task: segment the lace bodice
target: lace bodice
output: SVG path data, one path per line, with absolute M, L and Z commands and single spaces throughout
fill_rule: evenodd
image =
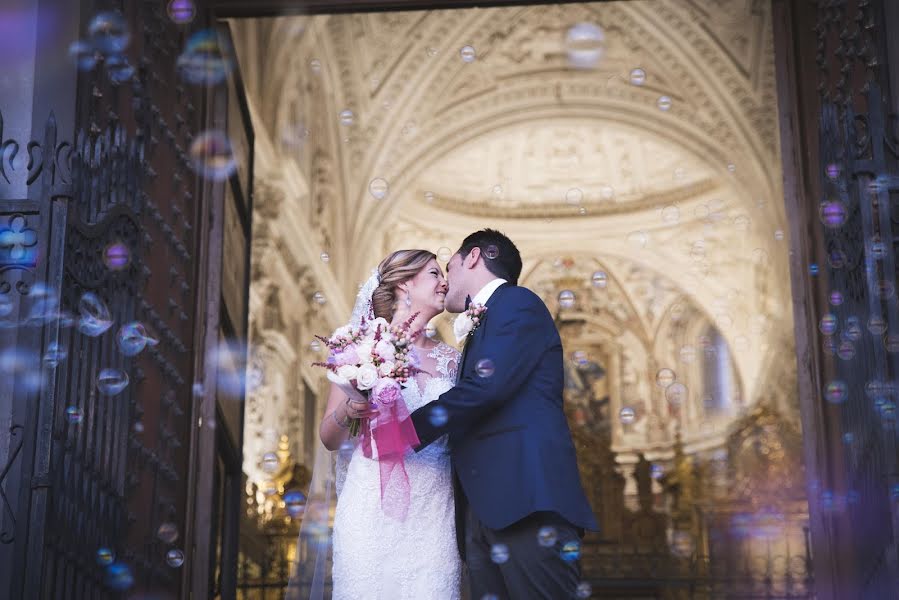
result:
M 333 600 L 350 599 L 421 600 L 427 598 L 457 600 L 461 597 L 461 564 L 456 547 L 452 477 L 447 442 L 445 436 L 417 453 L 412 453 L 404 460 L 411 487 L 410 505 L 406 519 L 402 523 L 384 515 L 380 503 L 379 462 L 365 457 L 358 446 L 343 469 L 338 458 L 338 500 L 334 525 Z M 403 398 L 410 413 L 435 400 L 454 385 L 460 353 L 442 342 L 426 355 L 435 362 L 435 375 L 409 379 L 403 390 Z

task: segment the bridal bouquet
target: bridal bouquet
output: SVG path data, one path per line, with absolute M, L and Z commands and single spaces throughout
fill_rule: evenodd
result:
M 358 392 L 378 407 L 390 407 L 401 398 L 401 385 L 420 371 L 410 351 L 412 343 L 421 332 L 410 332 L 411 326 L 417 314 L 400 325 L 391 327 L 384 318 L 376 318 L 370 321 L 363 318 L 358 327 L 345 326 L 337 329 L 330 338 L 315 336 L 327 345 L 329 352 L 327 362 L 313 364 L 328 369 L 328 379 L 350 393 Z M 351 437 L 357 436 L 362 424 L 360 419 L 353 419 L 350 424 Z
M 402 397 L 401 385 L 421 371 L 412 352 L 412 343 L 422 332 L 410 330 L 417 313 L 398 326 L 391 326 L 384 318 L 362 319 L 358 326 L 344 326 L 335 331 L 331 338 L 317 337 L 329 348 L 329 355 L 326 362 L 313 364 L 328 369 L 328 378 L 351 396 L 362 395 L 378 408 L 378 414 L 370 419 L 353 419 L 350 424 L 350 434 L 353 438 L 361 433 L 361 444 L 365 457 L 373 459 L 372 440 L 376 447 L 380 470 L 382 507 L 385 512 L 402 520 L 407 513 L 411 488 L 404 466 L 404 455 L 420 443 Z

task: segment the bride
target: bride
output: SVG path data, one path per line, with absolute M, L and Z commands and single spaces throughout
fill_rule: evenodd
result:
M 337 461 L 337 500 L 333 530 L 333 600 L 398 600 L 457 599 L 461 597 L 461 560 L 457 551 L 452 476 L 446 437 L 418 453 L 405 456 L 405 467 L 411 488 L 407 517 L 401 521 L 386 515 L 381 505 L 378 461 L 364 456 L 361 445 L 350 446 L 349 425 L 351 419 L 367 416 L 364 404 L 354 402 L 338 387 L 332 384 L 324 417 L 320 425 L 320 438 L 329 451 L 339 450 Z M 360 293 L 354 317 L 361 307 L 363 312 L 399 325 L 417 313 L 411 331 L 423 330 L 430 320 L 444 311 L 447 282 L 434 254 L 424 250 L 400 250 L 386 257 Z M 421 335 L 415 340 L 413 349 L 422 372 L 406 383 L 402 394 L 409 413 L 435 400 L 454 385 L 459 354 L 454 348 Z

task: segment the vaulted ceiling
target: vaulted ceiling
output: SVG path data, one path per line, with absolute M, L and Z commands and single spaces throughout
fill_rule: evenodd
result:
M 357 285 L 387 252 L 400 247 L 455 248 L 465 234 L 486 225 L 502 229 L 517 242 L 525 258 L 524 284 L 540 289 L 549 303 L 554 302 L 552 280 L 579 281 L 587 298 L 591 272 L 603 268 L 614 280 L 636 331 L 651 344 L 673 307 L 687 305 L 742 351 L 733 354 L 747 397 L 764 393 L 764 373 L 771 367 L 770 350 L 790 343 L 792 328 L 778 138 L 771 14 L 767 3 L 744 0 L 654 0 L 475 9 L 240 20 L 231 24 L 257 132 L 257 175 L 280 201 L 267 218 L 280 233 L 281 249 L 310 264 L 320 288 L 332 291 L 326 319 L 336 324 L 347 314 Z M 571 33 L 575 25 L 590 33 L 584 41 Z M 569 267 L 546 271 L 563 258 Z M 322 251 L 329 252 L 328 264 L 317 259 Z

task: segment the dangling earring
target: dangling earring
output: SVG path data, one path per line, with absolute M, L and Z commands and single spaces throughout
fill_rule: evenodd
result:
M 407 294 L 404 301 L 406 305 L 407 308 L 411 308 L 412 304 L 412 302 L 410 296 Z

